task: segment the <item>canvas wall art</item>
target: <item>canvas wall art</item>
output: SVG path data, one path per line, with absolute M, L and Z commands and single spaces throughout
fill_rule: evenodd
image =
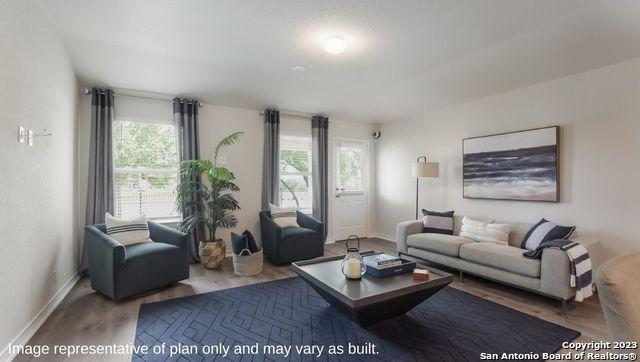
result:
M 463 139 L 463 197 L 468 198 L 474 198 L 512 200 L 543 201 L 555 202 L 559 201 L 558 160 L 558 140 L 559 130 L 557 126 L 543 128 L 478 137 Z

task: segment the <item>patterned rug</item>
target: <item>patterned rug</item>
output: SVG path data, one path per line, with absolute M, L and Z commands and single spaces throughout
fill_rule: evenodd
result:
M 136 347 L 147 346 L 150 352 L 134 354 L 133 360 L 174 360 L 187 361 L 234 360 L 251 361 L 276 360 L 309 361 L 313 360 L 336 361 L 364 360 L 395 361 L 478 361 L 482 353 L 548 353 L 557 352 L 563 342 L 577 338 L 580 333 L 449 287 L 442 290 L 405 315 L 362 328 L 329 305 L 299 277 L 291 278 L 141 305 L 135 340 Z M 296 351 L 296 346 L 307 350 Z M 224 346 L 229 348 L 225 356 Z

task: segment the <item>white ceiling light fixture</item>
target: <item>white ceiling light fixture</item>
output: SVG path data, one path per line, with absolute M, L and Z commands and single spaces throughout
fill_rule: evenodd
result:
M 335 54 L 339 54 L 343 52 L 346 48 L 347 46 L 346 42 L 343 37 L 337 36 L 332 36 L 325 40 L 324 44 L 324 48 L 328 53 Z
M 289 66 L 289 71 L 295 73 L 301 73 L 306 72 L 307 68 L 305 66 L 299 65 L 294 65 L 290 67 Z

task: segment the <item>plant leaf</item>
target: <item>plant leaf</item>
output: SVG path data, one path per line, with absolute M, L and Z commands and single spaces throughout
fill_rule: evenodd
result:
M 204 222 L 204 218 L 203 215 L 199 214 L 195 214 L 183 218 L 180 223 L 178 227 L 181 231 L 188 233 L 192 232 L 195 228 L 196 227 Z
M 177 190 L 177 204 L 184 217 L 180 224 L 180 229 L 189 232 L 200 225 L 205 226 L 210 239 L 214 237 L 218 228 L 233 228 L 239 223 L 233 212 L 240 209 L 239 203 L 231 192 L 239 192 L 239 188 L 233 181 L 236 177 L 227 167 L 217 166 L 217 159 L 219 152 L 223 147 L 233 145 L 239 141 L 242 132 L 235 132 L 221 140 L 215 147 L 213 162 L 208 160 L 187 160 L 180 163 L 180 180 Z
M 215 166 L 209 172 L 209 174 L 213 180 L 220 181 L 230 181 L 234 179 L 234 177 L 233 173 L 226 168 L 227 167 Z
M 217 160 L 220 149 L 223 147 L 231 146 L 239 141 L 240 137 L 245 132 L 235 132 L 220 140 L 218 143 L 215 147 L 214 152 L 214 163 L 218 164 L 217 163 Z

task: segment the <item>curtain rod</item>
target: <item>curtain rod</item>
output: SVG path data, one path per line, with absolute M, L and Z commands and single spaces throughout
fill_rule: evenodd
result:
M 303 118 L 308 119 L 314 116 L 327 116 L 324 114 L 316 114 L 304 112 L 297 111 L 283 110 L 279 110 L 279 112 L 281 116 L 298 118 Z M 258 111 L 261 116 L 265 114 L 265 110 Z
M 152 100 L 157 101 L 161 101 L 172 102 L 172 101 L 173 96 L 167 96 L 166 98 L 160 97 L 147 96 L 128 94 L 123 94 L 119 93 L 116 89 L 112 93 L 114 97 L 124 97 L 144 99 Z M 88 95 L 92 93 L 92 89 L 86 88 L 84 88 L 83 93 L 84 95 Z M 201 109 L 202 108 L 204 107 L 204 103 L 200 101 L 198 101 L 198 105 Z M 180 98 L 182 97 L 177 97 Z

